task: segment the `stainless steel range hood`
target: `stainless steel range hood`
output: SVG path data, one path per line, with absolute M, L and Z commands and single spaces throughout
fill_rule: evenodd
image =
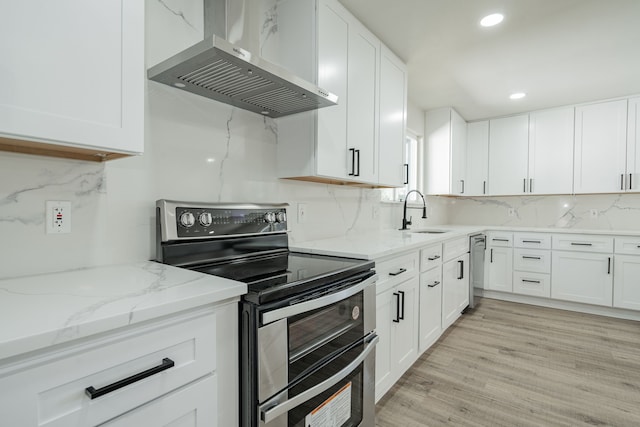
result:
M 149 69 L 148 78 L 186 91 L 274 118 L 330 106 L 337 104 L 338 97 L 295 75 L 286 70 L 255 55 L 259 50 L 259 25 L 260 6 L 257 0 L 204 0 L 205 39 L 198 43 Z

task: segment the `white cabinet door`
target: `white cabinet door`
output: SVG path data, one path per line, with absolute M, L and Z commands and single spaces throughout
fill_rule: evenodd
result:
M 162 427 L 214 427 L 218 425 L 216 416 L 217 408 L 217 385 L 215 376 L 209 376 L 138 408 L 102 425 L 108 427 L 154 426 Z
M 318 121 L 317 126 L 317 145 L 316 172 L 320 175 L 339 178 L 348 178 L 348 171 L 353 174 L 351 163 L 353 153 L 349 154 L 347 142 L 348 57 L 349 23 L 343 15 L 341 6 L 337 3 L 321 1 L 318 12 L 318 86 L 326 89 L 339 96 L 338 105 L 321 109 L 316 112 Z
M 613 305 L 614 307 L 627 309 L 640 310 L 640 256 L 628 255 L 616 255 L 615 256 Z
M 407 99 L 407 72 L 406 65 L 382 44 L 380 55 L 379 120 L 379 183 L 383 185 L 396 186 L 402 186 L 404 182 L 404 157 Z
M 528 115 L 521 115 L 490 120 L 489 136 L 489 184 L 488 193 L 492 195 L 516 195 L 526 193 L 528 188 L 527 178 L 528 156 L 528 125 L 529 119 Z
M 465 192 L 465 196 L 474 196 L 485 195 L 487 190 L 489 153 L 489 121 L 481 121 L 467 124 L 467 141 L 466 152 L 467 156 L 466 165 Z
M 419 278 L 415 277 L 400 284 L 396 289 L 396 298 L 400 298 L 400 313 L 396 313 L 396 318 L 400 321 L 392 323 L 392 346 L 393 362 L 396 366 L 394 370 L 398 373 L 398 377 L 402 375 L 415 361 L 418 355 L 418 319 L 419 285 Z
M 465 189 L 464 177 L 466 172 L 466 122 L 453 108 L 443 108 L 425 112 L 426 161 L 425 182 L 427 194 L 433 194 L 462 195 Z
M 469 270 L 468 253 L 443 264 L 442 273 L 442 327 L 444 331 L 459 318 L 463 309 L 468 305 L 469 291 Z
M 439 266 L 422 274 L 420 280 L 420 307 L 419 318 L 420 322 L 419 329 L 420 336 L 419 341 L 419 348 L 421 353 L 428 349 L 439 337 L 442 332 L 442 319 L 441 315 L 442 305 L 442 270 Z
M 375 365 L 375 398 L 377 402 L 392 385 L 394 381 L 392 373 L 392 368 L 391 355 L 392 351 L 391 336 L 391 329 L 392 321 L 395 317 L 396 308 L 394 295 L 395 289 L 393 288 L 376 295 L 376 332 L 379 338 L 375 351 L 376 352 Z
M 629 99 L 628 104 L 627 142 L 627 155 L 626 180 L 625 190 L 635 192 L 640 191 L 640 97 Z
M 626 143 L 627 121 L 627 100 L 619 100 L 577 107 L 575 114 L 575 146 L 574 169 L 574 192 L 578 194 L 583 193 L 607 193 L 624 191 L 625 183 Z
M 573 159 L 574 137 L 574 107 L 563 108 L 536 112 L 530 114 L 529 125 L 529 183 L 528 192 L 535 194 L 571 194 L 573 190 Z
M 3 88 L 0 92 L 0 137 L 93 149 L 110 152 L 139 153 L 143 151 L 144 109 L 144 2 L 120 1 L 90 2 L 79 0 L 62 0 L 54 2 L 24 0 L 3 3 L 3 19 L 0 28 L 0 50 L 3 58 L 0 73 Z
M 552 271 L 551 298 L 612 307 L 613 298 L 612 255 L 596 253 L 553 251 L 552 258 Z
M 488 247 L 486 261 L 486 274 L 487 280 L 485 284 L 485 289 L 506 292 L 513 292 L 513 249 L 509 247 Z
M 374 183 L 378 181 L 378 113 L 376 105 L 378 92 L 378 70 L 380 46 L 380 41 L 362 25 L 352 20 L 349 24 L 348 49 L 348 61 L 347 146 L 356 150 L 356 171 L 350 171 L 356 179 Z

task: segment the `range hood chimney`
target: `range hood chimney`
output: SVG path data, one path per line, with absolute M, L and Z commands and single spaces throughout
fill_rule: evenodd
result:
M 204 40 L 154 66 L 148 70 L 148 78 L 186 91 L 274 118 L 334 105 L 337 105 L 337 96 L 293 74 L 281 67 L 264 60 L 255 54 L 259 49 L 259 24 L 258 20 L 261 8 L 258 0 L 204 0 Z

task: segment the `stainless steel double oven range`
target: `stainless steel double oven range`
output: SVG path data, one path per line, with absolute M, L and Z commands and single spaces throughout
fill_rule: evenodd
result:
M 375 280 L 374 263 L 370 261 L 290 252 L 288 246 L 286 204 L 213 204 L 158 200 L 157 205 L 157 261 L 244 282 L 249 287 L 239 306 L 240 338 L 240 418 L 242 427 L 258 427 L 374 426 L 375 422 L 374 395 L 375 346 L 378 340 L 375 330 Z

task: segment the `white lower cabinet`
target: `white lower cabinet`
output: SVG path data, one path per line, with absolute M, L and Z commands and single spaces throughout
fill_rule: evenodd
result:
M 376 401 L 380 399 L 414 362 L 418 356 L 418 318 L 419 284 L 418 270 L 419 260 L 418 252 L 413 252 L 407 255 L 395 257 L 375 264 L 380 278 L 377 284 L 376 307 L 376 329 L 379 339 L 376 349 L 375 378 L 376 378 L 375 389 Z
M 210 375 L 205 378 L 175 391 L 164 397 L 125 414 L 102 426 L 111 427 L 155 426 L 160 427 L 214 427 L 218 425 L 216 417 L 217 407 L 217 384 L 215 375 Z
M 485 289 L 504 292 L 513 292 L 513 282 L 512 278 L 513 270 L 513 249 L 510 247 L 488 247 L 487 251 L 486 266 L 485 270 L 487 279 L 485 283 Z
M 420 313 L 419 317 L 420 321 L 419 329 L 420 333 L 419 344 L 419 348 L 420 352 L 424 352 L 438 339 L 442 332 L 442 291 L 443 287 L 442 282 L 442 268 L 436 267 L 420 275 Z
M 613 285 L 612 264 L 613 258 L 612 254 L 593 253 L 585 252 L 553 251 L 552 260 L 553 270 L 551 288 L 551 298 L 611 307 L 613 302 Z
M 443 262 L 442 273 L 442 328 L 445 329 L 454 323 L 460 316 L 462 312 L 469 304 L 469 254 L 466 253 L 444 263 Z
M 0 390 L 12 390 L 12 394 L 5 393 L 0 404 L 0 424 L 10 426 L 33 427 L 81 427 L 98 425 L 121 426 L 153 425 L 158 426 L 209 426 L 237 424 L 238 398 L 237 304 L 233 303 L 214 310 L 210 308 L 197 310 L 141 326 L 128 328 L 100 337 L 48 351 L 15 364 L 0 366 Z M 235 395 L 230 399 L 218 400 L 217 381 L 225 386 L 225 392 Z
M 640 256 L 632 255 L 620 255 L 616 254 L 614 264 L 613 307 L 636 310 L 640 310 Z

